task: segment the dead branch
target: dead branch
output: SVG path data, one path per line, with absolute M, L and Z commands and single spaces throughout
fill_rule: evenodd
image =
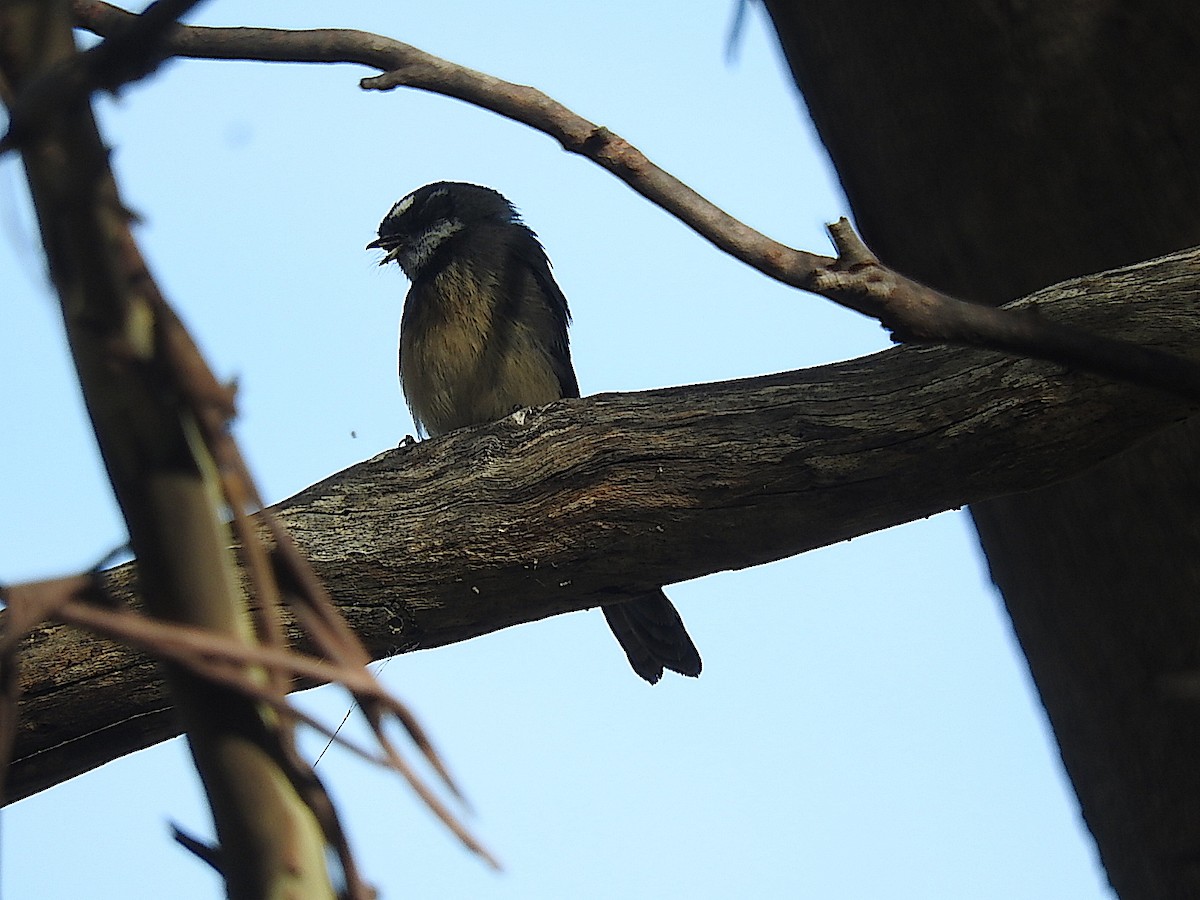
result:
M 363 89 L 388 90 L 403 86 L 445 95 L 486 109 L 549 135 L 566 150 L 591 160 L 679 220 L 717 248 L 774 279 L 820 296 L 882 322 L 898 341 L 976 347 L 1047 360 L 1200 400 L 1200 364 L 1112 337 L 1103 340 L 1082 330 L 1044 321 L 1039 317 L 962 302 L 914 281 L 881 263 L 864 247 L 845 220 L 833 228 L 839 255 L 836 259 L 791 248 L 738 221 L 653 162 L 620 136 L 582 117 L 535 88 L 514 84 L 448 61 L 398 41 L 375 34 L 345 29 L 296 30 L 176 26 L 163 44 L 168 51 L 181 57 L 309 63 L 352 63 L 379 69 L 385 74 L 361 80 Z M 78 25 L 102 36 L 119 34 L 132 14 L 104 2 L 77 0 L 72 5 Z

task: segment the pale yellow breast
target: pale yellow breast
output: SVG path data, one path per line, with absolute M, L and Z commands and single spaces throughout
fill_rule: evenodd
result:
M 481 286 L 450 269 L 438 277 L 438 308 L 407 311 L 401 336 L 400 373 L 402 388 L 416 421 L 432 436 L 466 426 L 497 420 L 519 408 L 552 402 L 562 395 L 551 359 L 532 331 L 518 323 L 495 321 L 493 306 L 479 302 Z

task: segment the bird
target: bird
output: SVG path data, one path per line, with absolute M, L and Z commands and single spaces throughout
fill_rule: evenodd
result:
M 366 248 L 386 251 L 380 266 L 396 261 L 410 282 L 401 317 L 399 359 L 400 384 L 419 432 L 434 437 L 469 426 L 495 421 L 521 409 L 581 396 L 569 349 L 567 299 L 554 278 L 545 249 L 511 202 L 495 189 L 470 183 L 441 181 L 422 186 L 395 202 L 381 222 L 377 237 Z M 660 589 L 602 607 L 605 618 L 634 671 L 649 684 L 658 683 L 666 669 L 695 678 L 701 673 L 702 661 L 675 607 Z

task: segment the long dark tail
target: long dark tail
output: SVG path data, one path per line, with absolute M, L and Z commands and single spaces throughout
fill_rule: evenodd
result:
M 698 652 L 686 630 L 680 615 L 663 592 L 659 590 L 629 601 L 602 607 L 605 617 L 613 633 L 624 650 L 632 667 L 637 674 L 651 684 L 659 682 L 665 668 L 690 677 L 697 677 L 701 674 L 702 663 Z

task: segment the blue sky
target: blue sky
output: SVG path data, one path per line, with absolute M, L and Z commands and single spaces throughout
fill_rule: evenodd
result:
M 385 897 L 572 898 L 1111 898 L 965 513 L 953 512 L 774 564 L 668 587 L 706 661 L 699 681 L 671 678 L 651 689 L 632 674 L 597 611 L 570 615 L 388 662 L 382 678 L 421 713 L 474 805 L 467 821 L 506 866 L 498 876 L 463 851 L 396 780 L 334 750 L 320 762 L 368 875 Z M 889 342 L 877 324 L 775 283 L 722 255 L 602 171 L 525 128 L 454 101 L 410 91 L 362 93 L 357 67 L 182 61 L 99 108 L 127 203 L 144 218 L 138 233 L 157 277 L 221 375 L 241 383 L 239 439 L 272 502 L 394 445 L 413 428 L 395 382 L 396 329 L 406 281 L 363 249 L 393 201 L 419 185 L 441 179 L 476 181 L 503 191 L 543 239 L 573 310 L 572 350 L 583 394 L 640 390 L 800 368 L 880 350 Z M 733 214 L 787 244 L 826 253 L 824 224 L 848 212 L 758 6 L 752 4 L 735 62 L 725 62 L 732 3 L 256 3 L 213 0 L 194 19 L 205 24 L 359 28 L 388 35 L 509 80 L 534 85 L 623 137 Z M 79 399 L 17 164 L 0 159 L 0 385 L 7 428 L 2 453 L 0 582 L 63 574 L 88 566 L 124 538 Z M 131 756 L 5 810 L 0 821 L 0 885 L 4 897 L 215 897 L 220 883 L 168 839 L 169 820 L 204 836 L 212 830 L 183 745 L 178 740 Z M 336 724 L 348 706 L 341 693 L 323 688 L 300 700 Z

